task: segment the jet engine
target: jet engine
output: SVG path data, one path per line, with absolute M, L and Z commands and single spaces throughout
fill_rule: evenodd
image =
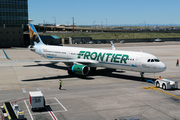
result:
M 72 67 L 72 70 L 74 74 L 81 75 L 87 75 L 89 72 L 89 70 L 87 66 L 85 65 L 78 65 L 74 64 Z

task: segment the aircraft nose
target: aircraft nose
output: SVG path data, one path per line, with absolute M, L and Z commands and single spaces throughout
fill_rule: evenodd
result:
M 161 72 L 165 71 L 167 67 L 166 66 L 165 64 L 161 62 L 161 65 L 160 63 L 159 68 L 160 72 Z

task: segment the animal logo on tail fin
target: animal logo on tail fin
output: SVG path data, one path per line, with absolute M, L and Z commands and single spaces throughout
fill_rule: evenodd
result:
M 31 45 L 34 45 L 43 44 L 43 43 L 37 32 L 35 28 L 32 24 L 27 25 L 29 26 L 29 30 L 30 38 Z

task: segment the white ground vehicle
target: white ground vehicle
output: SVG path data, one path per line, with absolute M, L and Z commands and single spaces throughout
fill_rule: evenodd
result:
M 45 100 L 43 95 L 41 91 L 35 91 L 33 92 L 29 92 L 29 100 L 32 112 L 33 111 L 39 109 L 43 109 L 45 106 Z
M 177 89 L 178 87 L 178 82 L 173 80 L 167 79 L 157 79 L 155 82 L 156 87 L 159 87 L 165 90 L 168 89 Z

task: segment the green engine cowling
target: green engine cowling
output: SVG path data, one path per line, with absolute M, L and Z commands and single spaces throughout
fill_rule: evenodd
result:
M 77 65 L 75 63 L 72 67 L 73 74 L 74 73 L 78 75 L 87 75 L 89 72 L 89 70 L 87 66 L 85 65 Z

